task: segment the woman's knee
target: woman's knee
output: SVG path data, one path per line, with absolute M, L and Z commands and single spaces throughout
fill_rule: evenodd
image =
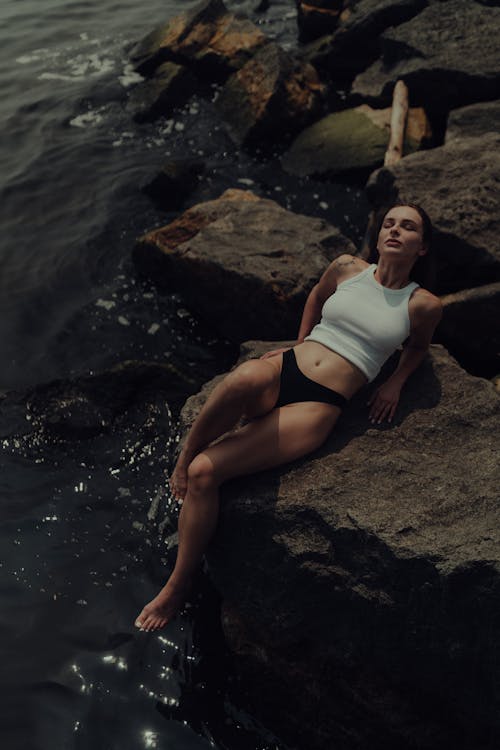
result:
M 278 376 L 275 368 L 260 360 L 250 360 L 241 364 L 226 377 L 226 385 L 236 394 L 243 399 L 247 396 L 251 396 L 269 387 Z
M 217 486 L 217 482 L 213 464 L 209 457 L 204 453 L 200 453 L 192 460 L 187 469 L 188 485 L 189 489 L 197 489 L 202 490 L 211 489 Z

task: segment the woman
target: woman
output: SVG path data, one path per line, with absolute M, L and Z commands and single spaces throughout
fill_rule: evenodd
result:
M 378 236 L 379 265 L 371 265 L 358 257 L 342 255 L 332 262 L 307 298 L 296 345 L 291 349 L 280 349 L 269 352 L 259 359 L 248 361 L 235 368 L 211 394 L 187 436 L 170 481 L 172 495 L 183 502 L 179 520 L 179 544 L 176 565 L 166 584 L 155 598 L 145 606 L 134 624 L 142 630 L 151 631 L 164 627 L 185 600 L 192 576 L 216 527 L 218 512 L 218 489 L 224 481 L 289 462 L 317 449 L 329 435 L 346 403 L 362 386 L 374 379 L 383 363 L 401 343 L 405 342 L 396 371 L 369 397 L 369 419 L 373 424 L 393 419 L 403 384 L 424 358 L 441 315 L 441 304 L 439 299 L 410 280 L 410 274 L 418 262 L 428 253 L 432 227 L 426 212 L 415 204 L 393 206 L 384 216 Z M 232 428 L 243 415 L 248 421 L 243 427 L 215 442 Z

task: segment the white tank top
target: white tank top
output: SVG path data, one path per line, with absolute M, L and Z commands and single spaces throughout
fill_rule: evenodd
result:
M 364 373 L 370 382 L 375 378 L 384 363 L 395 350 L 408 337 L 410 330 L 410 323 L 408 311 L 408 302 L 412 293 L 419 285 L 413 281 L 402 289 L 395 290 L 384 287 L 373 278 L 377 265 L 372 264 L 362 272 L 338 284 L 336 291 L 325 302 L 322 309 L 322 319 L 305 339 L 318 342 L 336 352 L 355 365 Z

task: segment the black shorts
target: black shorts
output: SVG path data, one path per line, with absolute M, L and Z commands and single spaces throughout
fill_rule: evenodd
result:
M 280 389 L 278 399 L 275 407 L 277 408 L 292 403 L 311 401 L 326 403 L 342 408 L 346 405 L 348 400 L 343 395 L 316 382 L 304 375 L 297 365 L 295 353 L 293 348 L 284 352 L 280 383 Z

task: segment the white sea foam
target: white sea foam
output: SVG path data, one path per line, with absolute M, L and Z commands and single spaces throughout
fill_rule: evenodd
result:
M 131 64 L 126 64 L 123 70 L 122 75 L 118 77 L 120 84 L 125 88 L 140 82 L 140 81 L 144 80 L 143 76 L 136 72 Z
M 75 127 L 84 128 L 94 126 L 100 124 L 103 120 L 102 108 L 97 110 L 90 110 L 85 113 L 78 115 L 71 120 L 69 124 Z

